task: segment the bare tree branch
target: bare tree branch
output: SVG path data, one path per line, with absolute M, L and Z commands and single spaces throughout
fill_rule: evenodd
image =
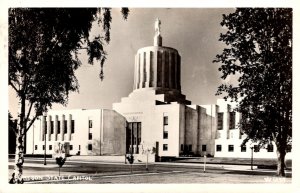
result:
M 27 114 L 25 121 L 27 122 L 29 118 L 33 104 L 33 102 L 30 102 L 30 106 L 28 111 Z
M 12 86 L 12 87 L 18 94 L 19 91 L 11 81 L 9 81 L 9 85 Z
M 30 122 L 27 128 L 26 127 L 25 133 L 27 133 L 27 132 L 30 128 L 38 116 L 37 113 Z

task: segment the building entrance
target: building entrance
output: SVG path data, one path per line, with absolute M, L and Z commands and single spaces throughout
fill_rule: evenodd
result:
M 130 122 L 127 124 L 126 131 L 126 153 L 129 154 L 138 154 L 140 150 L 141 138 L 141 122 Z

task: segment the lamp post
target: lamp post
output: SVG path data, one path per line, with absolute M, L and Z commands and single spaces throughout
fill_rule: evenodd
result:
M 47 113 L 45 112 L 44 111 L 43 116 L 45 121 L 44 122 L 44 126 L 43 124 L 44 130 L 44 165 L 47 165 L 46 160 L 46 123 L 47 125 L 46 120 Z
M 206 151 L 204 154 L 204 174 L 206 171 L 206 160 L 207 156 L 206 155 Z
M 254 146 L 249 147 L 251 148 L 251 170 L 253 170 L 253 154 Z

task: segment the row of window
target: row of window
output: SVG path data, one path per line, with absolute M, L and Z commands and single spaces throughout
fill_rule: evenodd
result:
M 229 112 L 229 129 L 235 129 L 235 125 L 236 119 L 235 121 L 236 113 L 234 112 Z M 217 125 L 217 129 L 219 130 L 223 130 L 223 121 L 224 113 L 218 113 L 217 119 L 218 117 Z
M 168 115 L 167 117 L 165 112 L 164 114 L 163 119 L 163 139 L 168 139 L 168 130 L 167 132 L 168 126 Z M 168 144 L 163 144 L 163 151 L 168 151 Z
M 54 121 L 50 121 L 50 133 L 53 134 L 54 134 Z M 71 133 L 74 133 L 75 131 L 75 121 L 73 120 L 71 120 Z M 56 121 L 58 122 L 57 125 L 57 134 L 60 134 L 61 132 L 61 126 L 60 121 Z M 67 133 L 67 120 L 64 120 L 64 133 Z M 46 130 L 48 130 L 47 127 L 47 120 L 45 123 L 45 133 L 46 135 L 48 131 Z
M 167 132 L 168 126 L 168 116 L 164 115 L 163 118 L 163 139 L 168 139 L 168 130 Z
M 92 144 L 88 144 L 88 150 L 92 150 Z M 48 145 L 48 150 L 52 150 L 53 148 L 53 146 L 52 145 Z M 70 150 L 73 150 L 73 145 L 71 145 L 69 146 Z M 35 150 L 38 150 L 38 145 L 35 145 Z M 45 145 L 42 145 L 42 150 L 45 150 Z M 81 145 L 79 145 L 78 148 L 79 151 L 81 149 Z
M 53 148 L 52 144 L 51 146 L 50 144 L 48 147 L 48 150 L 52 150 Z M 73 150 L 73 145 L 68 146 L 70 147 L 70 150 Z M 35 145 L 35 150 L 38 150 L 38 145 Z M 45 145 L 42 145 L 42 150 L 45 150 Z M 81 146 L 79 145 L 78 149 L 80 150 Z
M 271 144 L 269 144 L 266 149 L 267 149 L 267 152 L 274 152 L 274 146 Z M 243 146 L 238 146 L 240 147 L 240 151 L 242 152 L 246 152 L 247 150 L 247 149 L 246 145 L 241 145 Z M 228 145 L 228 152 L 234 152 L 234 145 Z M 221 152 L 222 150 L 222 145 L 216 145 L 216 150 L 217 152 Z M 253 150 L 255 152 L 259 152 L 260 150 L 259 146 L 258 145 L 254 145 Z M 287 151 L 287 152 L 291 152 L 291 146 L 288 146 Z M 203 147 L 202 150 L 203 152 Z
M 93 127 L 93 123 L 92 120 L 89 120 L 88 123 L 89 130 L 88 137 L 89 140 L 92 140 L 92 132 L 91 128 Z M 75 131 L 75 124 L 74 120 L 72 120 L 71 133 L 73 134 Z M 54 134 L 53 121 L 50 122 L 50 128 L 51 126 L 50 130 L 51 134 Z M 61 121 L 58 121 L 57 134 L 60 134 L 61 133 L 60 122 Z M 64 129 L 64 133 L 67 133 L 67 122 L 65 119 Z M 47 134 L 47 122 L 45 126 L 46 126 L 45 134 Z
M 57 124 L 57 134 L 60 134 L 61 132 L 61 123 L 58 119 Z M 53 134 L 54 134 L 54 121 L 50 121 L 50 133 Z M 71 120 L 71 133 L 74 133 L 75 131 L 75 121 L 73 120 Z M 67 133 L 67 120 L 64 120 L 64 133 Z M 88 127 L 89 129 L 93 127 L 93 122 L 92 120 L 88 120 Z M 46 128 L 45 132 L 47 135 L 48 130 L 47 132 L 47 121 L 45 121 L 45 128 Z
M 89 130 L 88 135 L 88 140 L 92 140 L 93 136 L 92 138 L 92 134 L 93 122 L 92 120 L 88 120 L 88 129 L 89 127 L 88 132 Z M 90 147 L 91 149 L 93 148 L 91 147 Z

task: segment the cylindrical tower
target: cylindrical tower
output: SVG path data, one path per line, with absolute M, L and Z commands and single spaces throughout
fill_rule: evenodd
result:
M 180 76 L 180 72 L 181 58 L 177 50 L 173 48 L 167 47 L 162 46 L 162 38 L 160 34 L 160 20 L 157 19 L 155 23 L 155 27 L 154 46 L 145 47 L 138 50 L 135 59 L 134 87 L 135 90 L 140 89 L 146 89 L 148 88 L 160 91 L 159 93 L 163 93 L 168 92 L 168 93 L 181 94 Z

